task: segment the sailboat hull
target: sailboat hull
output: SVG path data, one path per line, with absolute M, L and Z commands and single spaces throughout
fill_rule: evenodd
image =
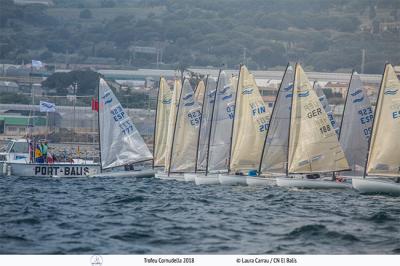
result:
M 174 180 L 176 179 L 172 176 L 170 176 L 165 172 L 156 172 L 154 176 L 156 176 L 154 177 L 160 179 L 165 180 Z
M 90 177 L 112 177 L 131 178 L 150 178 L 154 177 L 155 173 L 155 171 L 151 169 L 147 169 L 149 170 L 130 171 L 126 171 L 110 172 L 105 172 L 93 175 Z
M 379 180 L 363 179 L 353 179 L 352 182 L 353 188 L 360 192 L 360 193 L 367 194 L 388 194 L 393 195 L 400 196 L 400 183 L 396 183 L 388 181 Z
M 328 180 L 302 179 L 304 178 L 292 178 L 283 177 L 279 178 L 276 178 L 276 182 L 277 186 L 282 187 L 292 188 L 313 189 L 342 189 L 351 188 L 350 184 Z
M 195 179 L 197 175 L 196 173 L 184 173 L 184 181 L 189 182 L 195 182 Z
M 246 176 L 234 175 L 220 174 L 218 175 L 219 183 L 222 185 L 247 185 L 246 180 Z
M 23 163 L 6 163 L 7 171 L 7 175 L 13 176 L 24 177 L 66 177 L 70 178 L 85 177 L 90 177 L 100 173 L 100 165 L 92 164 L 80 164 L 58 163 L 51 164 Z
M 196 185 L 215 185 L 220 184 L 220 182 L 218 178 L 218 175 L 198 175 L 195 177 L 195 181 Z
M 275 177 L 270 177 L 252 176 L 247 176 L 246 179 L 246 184 L 249 186 L 272 186 L 276 185 L 276 181 Z

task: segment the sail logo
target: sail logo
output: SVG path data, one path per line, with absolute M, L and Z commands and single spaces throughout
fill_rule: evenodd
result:
M 219 94 L 225 94 L 226 93 L 229 88 L 230 90 L 230 86 L 229 85 L 225 85 L 223 89 L 220 91 L 219 90 Z
M 362 93 L 362 90 L 360 89 L 359 89 L 354 92 L 349 94 L 351 94 L 351 96 L 356 96 L 361 93 Z
M 106 91 L 102 97 L 103 101 L 104 99 L 104 104 L 110 104 L 112 101 L 113 100 L 111 95 L 110 91 Z
M 213 97 L 214 97 L 216 90 L 213 90 L 208 93 L 208 97 L 212 98 Z
M 183 98 L 183 100 L 187 100 L 191 98 L 192 96 L 193 98 L 193 93 L 190 93 L 186 94 Z
M 308 97 L 309 95 L 309 91 L 304 91 L 306 92 L 298 92 L 298 97 Z
M 288 83 L 290 84 L 286 87 L 284 87 L 284 91 L 287 91 L 285 92 L 292 90 L 294 86 L 293 83 Z
M 245 88 L 244 90 L 243 88 L 242 95 L 251 95 L 253 92 L 253 88 Z
M 234 96 L 231 94 L 224 96 L 222 98 L 223 101 L 225 101 L 232 98 Z
M 386 95 L 390 95 L 392 96 L 397 94 L 398 90 L 399 89 L 391 88 L 386 88 L 384 94 Z
M 361 98 L 355 99 L 354 98 L 353 103 L 358 103 L 363 101 L 364 99 L 363 95 Z
M 193 106 L 194 105 L 194 101 L 192 101 L 184 103 L 184 106 Z
M 163 104 L 171 104 L 172 100 L 173 99 L 169 97 L 171 96 L 164 96 L 163 100 L 162 101 Z
M 192 97 L 193 97 L 193 93 L 187 93 L 183 98 L 184 103 L 183 101 L 184 106 L 192 106 L 194 105 L 194 101 Z

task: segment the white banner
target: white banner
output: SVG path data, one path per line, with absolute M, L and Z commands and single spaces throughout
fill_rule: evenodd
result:
M 43 63 L 41 61 L 37 60 L 32 60 L 32 64 L 31 62 L 32 67 L 39 68 L 43 67 Z
M 40 106 L 39 104 L 40 110 L 40 112 L 55 112 L 56 110 L 56 105 L 53 103 L 48 102 L 44 101 L 40 101 Z
M 361 265 L 365 266 L 372 265 L 397 266 L 400 258 L 400 255 L 103 255 L 7 255 L 0 255 L 0 265 L 5 265 L 54 266 L 110 266 L 133 265 L 137 266 L 144 265 L 202 265 L 206 266 L 215 265 L 233 266 L 244 265 L 280 265 L 313 266 L 320 266 L 357 265 Z

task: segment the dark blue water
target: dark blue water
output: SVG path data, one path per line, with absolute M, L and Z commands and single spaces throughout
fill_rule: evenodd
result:
M 5 177 L 0 179 L 0 253 L 31 254 L 89 254 L 94 253 L 111 254 L 174 253 L 221 254 L 240 253 L 249 254 L 260 253 L 333 254 L 400 254 L 400 198 L 384 196 L 363 196 L 352 190 L 339 191 L 289 190 L 276 187 L 264 188 L 209 186 L 197 186 L 192 183 L 151 179 L 96 178 L 84 179 L 23 178 Z

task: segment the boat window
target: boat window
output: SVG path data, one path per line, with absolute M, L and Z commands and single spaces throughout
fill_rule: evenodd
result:
M 10 151 L 10 152 L 15 153 L 29 153 L 29 146 L 27 142 L 15 142 L 13 146 Z

